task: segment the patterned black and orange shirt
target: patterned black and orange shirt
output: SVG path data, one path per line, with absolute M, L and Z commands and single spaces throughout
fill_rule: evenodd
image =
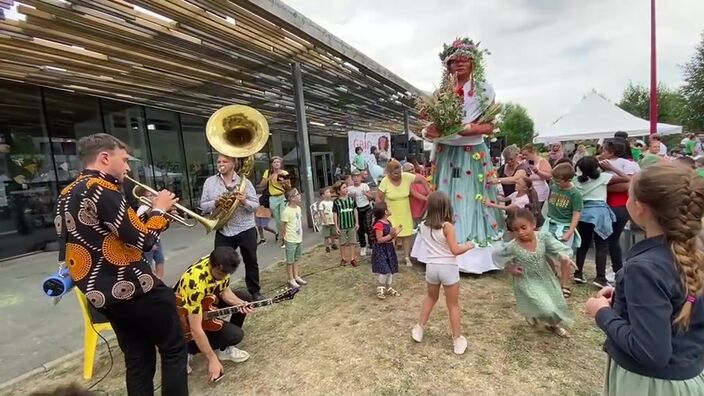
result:
M 78 178 L 62 190 L 57 202 L 56 215 L 54 221 L 59 238 L 65 241 L 59 253 L 59 261 L 65 262 L 76 285 L 96 308 L 106 307 L 119 302 L 133 298 L 149 291 L 160 282 L 153 274 L 150 266 L 144 258 L 143 252 L 151 249 L 159 234 L 168 227 L 169 221 L 162 215 L 157 213 L 145 215 L 145 223 L 128 204 L 121 191 L 119 181 L 110 175 L 94 170 L 84 170 Z
M 220 280 L 216 280 L 211 274 L 209 256 L 205 256 L 186 270 L 174 289 L 176 293 L 183 302 L 183 307 L 188 313 L 195 314 L 201 313 L 202 309 L 201 304 L 204 297 L 208 295 L 214 295 L 219 298 L 222 293 L 230 286 L 230 275 Z

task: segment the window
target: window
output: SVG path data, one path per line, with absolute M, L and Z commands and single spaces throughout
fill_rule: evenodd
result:
M 177 113 L 160 109 L 146 108 L 147 128 L 152 156 L 156 190 L 168 189 L 179 197 L 182 204 L 193 206 L 184 154 L 182 138 L 179 125 Z
M 206 139 L 205 130 L 207 119 L 191 115 L 182 114 L 180 118 L 183 137 L 186 165 L 187 163 L 188 176 L 191 186 L 190 194 L 194 202 L 193 207 L 198 208 L 202 192 L 203 184 L 207 178 L 215 173 L 215 168 L 212 155 L 210 155 L 211 149 Z
M 124 103 L 101 99 L 101 106 L 106 132 L 118 138 L 128 145 L 131 158 L 129 163 L 131 170 L 131 176 L 138 180 L 151 186 L 155 186 L 154 174 L 154 170 L 151 164 L 151 157 L 148 144 L 147 128 L 146 121 L 142 107 L 127 103 Z
M 42 249 L 46 243 L 57 238 L 53 223 L 55 202 L 58 191 L 55 172 L 48 135 L 41 120 L 42 110 L 40 91 L 38 87 L 2 81 L 0 87 L 0 259 Z
M 103 127 L 97 98 L 79 95 L 63 91 L 44 89 L 44 95 L 47 126 L 51 136 L 52 148 L 58 176 L 59 189 L 68 184 L 80 173 L 82 168 L 77 155 L 77 142 L 80 138 L 91 134 L 103 132 Z

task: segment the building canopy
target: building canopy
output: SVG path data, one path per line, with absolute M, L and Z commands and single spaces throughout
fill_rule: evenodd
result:
M 24 0 L 14 4 L 21 17 L 10 19 L 0 14 L 0 78 L 66 90 L 205 116 L 228 104 L 245 104 L 260 110 L 267 118 L 273 131 L 296 131 L 291 63 L 299 63 L 302 71 L 308 128 L 311 133 L 344 133 L 349 130 L 403 132 L 404 111 L 408 110 L 414 127 L 413 96 L 421 93 L 418 89 L 367 57 L 278 0 L 176 0 L 106 1 Z M 0 9 L 7 17 L 12 1 L 0 1 Z

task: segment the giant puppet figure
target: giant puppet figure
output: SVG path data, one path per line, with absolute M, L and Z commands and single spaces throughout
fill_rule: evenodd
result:
M 495 175 L 485 137 L 494 131 L 493 118 L 500 110 L 500 106 L 494 104 L 495 90 L 485 81 L 483 57 L 489 52 L 481 49 L 469 38 L 455 40 L 451 45 L 445 45 L 440 55 L 444 69 L 443 86 L 439 91 L 445 90 L 445 94 L 436 92 L 434 103 L 424 108 L 421 104 L 421 116 L 432 122 L 425 130 L 425 139 L 434 142 L 434 158 L 435 172 L 433 182 L 438 190 L 446 193 L 453 204 L 458 243 L 473 241 L 476 247 L 458 258 L 461 272 L 482 273 L 497 269 L 490 255 L 502 236 L 503 215 L 496 210 L 484 205 L 485 200 L 495 201 L 497 188 L 487 181 Z M 423 262 L 424 250 L 422 241 L 419 237 L 414 249 L 415 257 Z M 442 118 L 454 111 L 456 115 L 455 127 L 447 128 L 448 122 Z

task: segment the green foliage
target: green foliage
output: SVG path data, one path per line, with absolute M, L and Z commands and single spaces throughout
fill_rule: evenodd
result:
M 683 69 L 685 82 L 681 89 L 683 95 L 686 99 L 684 105 L 684 112 L 685 124 L 691 132 L 704 131 L 704 32 L 701 41 L 697 47 L 694 55 L 689 62 L 685 64 Z
M 500 131 L 499 136 L 505 136 L 508 144 L 515 144 L 520 147 L 524 145 L 532 142 L 535 136 L 534 129 L 534 123 L 525 108 L 518 104 L 512 103 L 507 103 L 503 106 L 503 110 L 498 124 Z
M 657 87 L 658 105 L 658 122 L 679 125 L 683 125 L 685 117 L 685 98 L 679 90 L 669 88 L 661 84 Z M 620 101 L 616 104 L 624 110 L 640 118 L 650 120 L 650 91 L 648 87 L 630 82 L 626 88 Z

